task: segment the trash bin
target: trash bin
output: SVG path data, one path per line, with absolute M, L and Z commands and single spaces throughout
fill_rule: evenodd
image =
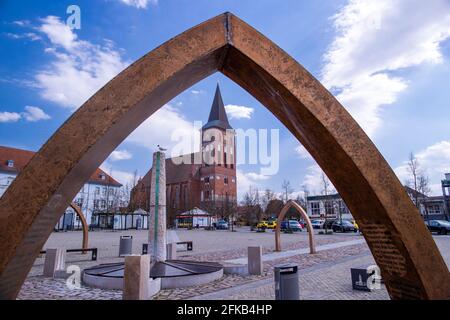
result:
M 132 253 L 132 236 L 122 236 L 120 237 L 119 252 L 119 257 L 129 255 L 133 254 Z
M 298 266 L 291 264 L 285 264 L 283 265 L 279 265 L 274 267 L 275 293 L 275 300 L 299 300 L 299 291 L 298 270 Z

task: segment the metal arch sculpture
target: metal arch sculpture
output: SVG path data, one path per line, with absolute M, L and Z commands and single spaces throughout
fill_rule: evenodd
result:
M 289 209 L 293 207 L 297 210 L 305 221 L 306 221 L 309 239 L 310 250 L 310 254 L 316 253 L 314 235 L 314 231 L 310 220 L 307 214 L 301 206 L 296 202 L 292 200 L 289 200 L 280 212 L 277 219 L 277 223 L 275 231 L 275 251 L 281 251 L 281 235 L 280 237 L 281 229 L 281 223 Z
M 86 219 L 83 214 L 81 208 L 77 205 L 71 201 L 70 206 L 76 213 L 80 219 L 82 226 L 83 236 L 82 245 L 82 249 L 88 249 L 88 225 Z M 82 254 L 86 254 L 88 252 L 86 251 L 82 251 Z
M 0 299 L 15 298 L 40 249 L 50 234 L 59 217 L 90 175 L 102 162 L 138 125 L 178 94 L 216 71 L 220 71 L 249 92 L 272 112 L 306 148 L 328 176 L 343 198 L 360 226 L 375 259 L 380 268 L 391 298 L 396 299 L 414 298 L 419 299 L 449 298 L 450 294 L 450 279 L 448 269 L 423 221 L 392 170 L 369 138 L 337 100 L 313 76 L 291 57 L 263 35 L 232 14 L 226 13 L 205 22 L 171 39 L 139 59 L 113 79 L 89 99 L 62 125 L 34 156 L 0 200 Z

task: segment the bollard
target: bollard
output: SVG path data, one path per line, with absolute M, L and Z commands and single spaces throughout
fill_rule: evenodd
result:
M 177 258 L 177 244 L 175 243 L 167 243 L 166 246 L 167 250 L 166 248 L 167 256 L 167 260 L 176 260 Z
M 262 251 L 262 247 L 260 246 L 255 246 L 253 247 L 248 247 L 248 273 L 251 275 L 261 275 L 263 272 Z
M 66 250 L 63 248 L 59 248 L 55 249 L 46 249 L 46 253 L 45 258 L 43 274 L 46 277 L 50 277 L 54 278 L 55 272 L 60 271 L 64 271 L 65 269 L 65 258 Z
M 149 289 L 150 261 L 150 255 L 131 255 L 125 257 L 124 281 L 123 284 L 123 300 L 144 300 L 148 299 L 149 295 L 148 289 Z

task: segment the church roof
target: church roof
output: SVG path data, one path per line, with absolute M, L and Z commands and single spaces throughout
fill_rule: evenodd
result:
M 203 130 L 214 127 L 224 129 L 232 129 L 229 123 L 222 98 L 219 85 L 217 84 L 216 90 L 208 121 L 203 127 Z

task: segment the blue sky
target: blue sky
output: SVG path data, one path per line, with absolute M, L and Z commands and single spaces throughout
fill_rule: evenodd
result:
M 403 181 L 407 178 L 406 162 L 409 152 L 414 152 L 429 178 L 434 193 L 439 193 L 439 182 L 445 172 L 450 172 L 450 3 L 445 0 L 423 1 L 419 0 L 375 1 L 362 0 L 316 1 L 234 0 L 151 0 L 42 1 L 0 1 L 0 144 L 37 151 L 52 134 L 85 100 L 125 67 L 166 40 L 203 21 L 226 11 L 231 11 L 271 39 L 296 59 L 329 88 L 362 126 Z M 120 145 L 101 167 L 126 184 L 136 169 L 143 176 L 151 164 L 151 154 L 157 144 L 173 146 L 170 136 L 173 130 L 188 130 L 194 121 L 206 121 L 216 85 L 220 83 L 224 101 L 228 108 L 233 128 L 280 129 L 280 167 L 277 175 L 261 175 L 260 165 L 239 165 L 238 170 L 238 188 L 241 195 L 251 185 L 280 192 L 282 181 L 287 178 L 297 193 L 306 186 L 311 193 L 321 193 L 320 169 L 290 133 L 256 100 L 233 82 L 220 74 L 214 74 L 181 94 L 148 120 Z M 64 24 L 68 16 L 65 10 L 73 3 L 81 8 L 81 30 L 71 30 Z

